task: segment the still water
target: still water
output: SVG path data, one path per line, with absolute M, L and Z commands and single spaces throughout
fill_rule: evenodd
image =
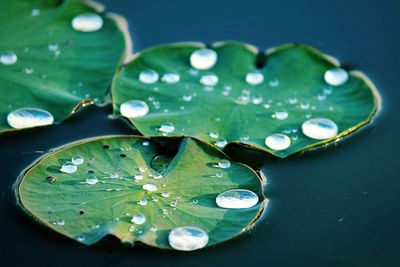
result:
M 375 83 L 383 96 L 383 109 L 372 124 L 334 146 L 282 160 L 248 152 L 246 156 L 248 162 L 261 167 L 269 180 L 264 192 L 270 201 L 263 218 L 251 232 L 218 247 L 188 253 L 160 251 L 144 247 L 131 248 L 120 245 L 118 240 L 110 238 L 92 247 L 84 246 L 55 234 L 35 224 L 17 208 L 11 186 L 22 169 L 51 148 L 79 139 L 98 135 L 115 134 L 128 134 L 133 132 L 124 121 L 107 119 L 112 107 L 89 107 L 61 125 L 0 135 L 0 159 L 2 170 L 0 182 L 0 225 L 2 261 L 5 266 L 220 266 L 373 266 L 399 266 L 400 209 L 399 150 L 398 134 L 400 130 L 400 89 L 398 65 L 400 61 L 400 1 L 355 0 L 321 1 L 314 0 L 292 1 L 286 0 L 274 1 L 262 0 L 232 1 L 144 0 L 120 1 L 102 0 L 108 9 L 126 17 L 130 26 L 135 50 L 139 50 L 162 43 L 185 41 L 203 41 L 207 43 L 222 40 L 235 39 L 250 43 L 262 49 L 288 42 L 305 43 L 339 58 L 346 67 L 363 70 Z M 232 157 L 240 156 L 231 148 Z

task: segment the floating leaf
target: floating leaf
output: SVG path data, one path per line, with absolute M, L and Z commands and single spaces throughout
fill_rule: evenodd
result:
M 180 44 L 164 45 L 146 50 L 136 55 L 129 64 L 123 67 L 114 80 L 112 90 L 114 113 L 128 118 L 133 125 L 144 135 L 193 136 L 209 142 L 222 148 L 230 142 L 239 142 L 268 152 L 280 157 L 285 157 L 296 152 L 318 146 L 338 139 L 354 131 L 369 122 L 378 109 L 380 102 L 379 95 L 370 81 L 358 71 L 348 72 L 340 68 L 337 61 L 307 46 L 291 44 L 268 50 L 265 54 L 258 54 L 256 48 L 237 42 L 227 42 L 213 45 L 211 50 L 200 44 Z
M 95 243 L 108 234 L 114 235 L 124 242 L 132 244 L 137 241 L 160 248 L 170 248 L 170 242 L 176 249 L 190 250 L 212 245 L 225 241 L 249 229 L 260 215 L 267 201 L 263 196 L 261 181 L 255 172 L 244 165 L 229 161 L 223 153 L 204 143 L 190 139 L 183 139 L 175 155 L 171 157 L 168 142 L 160 140 L 156 141 L 134 136 L 118 136 L 92 139 L 62 148 L 42 158 L 23 174 L 16 184 L 17 197 L 22 208 L 41 223 L 66 236 L 88 245 Z M 193 244 L 182 242 L 181 238 L 184 233 L 206 234 Z M 235 193 L 232 189 L 241 189 Z M 186 226 L 195 228 L 181 228 Z M 157 171 L 151 167 L 156 166 Z M 238 199 L 240 193 L 242 198 Z
M 103 103 L 114 73 L 123 57 L 125 46 L 123 30 L 127 30 L 123 19 L 114 15 L 99 13 L 100 8 L 95 9 L 92 5 L 72 0 L 40 0 L 36 1 L 24 0 L 1 0 L 0 5 L 0 37 L 0 131 L 46 125 L 62 121 L 81 106 L 92 102 Z

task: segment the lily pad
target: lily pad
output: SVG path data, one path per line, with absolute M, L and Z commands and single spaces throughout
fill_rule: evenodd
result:
M 127 27 L 123 19 L 115 15 L 103 13 L 101 7 L 90 2 L 83 2 L 72 0 L 1 0 L 0 5 L 0 34 L 1 38 L 0 47 L 0 131 L 46 125 L 61 122 L 83 105 L 95 102 L 100 104 L 104 102 L 113 76 L 117 68 L 124 57 L 125 46 L 130 49 L 129 37 L 126 32 Z M 127 46 L 123 39 L 127 37 Z
M 340 69 L 338 61 L 306 45 L 289 44 L 270 49 L 265 53 L 258 53 L 257 49 L 249 45 L 238 42 L 215 43 L 209 50 L 202 44 L 191 43 L 171 44 L 151 48 L 135 55 L 131 62 L 122 68 L 113 80 L 112 93 L 115 116 L 125 116 L 141 133 L 147 136 L 167 135 L 172 136 L 193 136 L 216 145 L 221 148 L 231 142 L 241 143 L 270 153 L 279 157 L 286 157 L 294 153 L 334 141 L 356 130 L 370 121 L 380 106 L 380 97 L 372 83 L 360 72 Z M 306 124 L 302 124 L 309 119 L 315 119 Z
M 248 230 L 259 217 L 264 207 L 268 202 L 264 197 L 262 191 L 262 182 L 255 172 L 245 165 L 231 161 L 220 151 L 205 143 L 188 138 L 182 140 L 175 154 L 170 156 L 170 140 L 162 139 L 152 140 L 136 136 L 113 136 L 87 140 L 58 149 L 40 159 L 22 175 L 16 184 L 15 189 L 20 206 L 35 219 L 55 231 L 86 245 L 95 243 L 107 235 L 114 235 L 125 243 L 133 244 L 137 241 L 156 247 L 170 249 L 171 230 L 182 234 L 182 227 L 189 226 L 204 232 L 208 241 L 193 249 L 214 245 L 232 238 Z M 243 189 L 252 194 L 253 198 L 245 197 L 246 204 L 253 202 L 247 207 L 242 207 L 241 203 L 229 202 L 230 198 L 219 198 L 219 207 L 216 200 L 219 194 L 233 189 Z M 227 199 L 228 205 L 233 204 L 234 208 L 227 208 Z M 178 243 L 174 248 L 181 249 Z M 151 167 L 156 165 L 156 170 Z

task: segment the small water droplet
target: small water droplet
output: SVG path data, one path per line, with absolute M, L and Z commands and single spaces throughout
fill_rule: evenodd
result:
M 252 103 L 256 105 L 258 105 L 262 103 L 263 99 L 263 97 L 261 96 L 255 96 L 253 97 L 252 98 Z
M 216 139 L 220 136 L 219 135 L 217 132 L 210 132 L 209 135 L 211 138 Z
M 183 95 L 182 97 L 183 101 L 188 102 L 190 102 L 192 99 L 193 98 L 192 95 Z
M 130 100 L 120 105 L 120 111 L 121 115 L 127 118 L 133 118 L 145 116 L 149 112 L 149 108 L 146 102 L 139 100 Z
M 119 174 L 118 171 L 113 171 L 114 172 L 111 172 L 109 177 L 111 178 L 109 179 L 115 179 L 119 178 Z
M 214 74 L 206 74 L 201 77 L 199 82 L 202 84 L 202 85 L 211 87 L 216 85 L 218 82 L 219 81 L 218 76 L 217 76 Z
M 192 202 L 195 206 L 196 205 L 199 203 L 199 200 L 197 199 L 193 199 Z
M 201 70 L 206 70 L 211 68 L 216 64 L 217 60 L 217 53 L 211 49 L 203 48 L 195 51 L 191 54 L 190 59 L 190 63 L 193 68 Z
M 160 195 L 163 197 L 168 198 L 170 196 L 169 192 L 164 192 Z
M 331 138 L 337 135 L 338 133 L 338 128 L 336 124 L 332 121 L 328 119 L 324 118 L 314 118 L 304 122 L 302 125 L 302 130 L 303 134 L 310 138 L 318 140 L 322 140 Z
M 47 180 L 50 184 L 54 184 L 56 182 L 56 178 L 53 176 L 49 176 L 46 178 Z
M 134 179 L 137 180 L 143 180 L 143 178 L 144 178 L 142 174 L 136 174 L 135 176 L 134 174 Z
M 78 240 L 76 241 L 82 242 L 86 239 L 85 238 L 83 235 L 79 235 L 79 237 L 78 235 L 76 239 Z
M 142 144 L 144 146 L 149 146 L 150 142 L 149 144 L 149 141 L 143 141 Z
M 281 134 L 272 134 L 265 139 L 265 142 L 266 146 L 274 150 L 284 150 L 290 147 L 291 143 L 290 139 L 287 135 Z
M 221 159 L 218 163 L 219 168 L 226 169 L 230 167 L 231 165 L 230 161 L 226 159 Z
M 66 223 L 65 222 L 63 219 L 60 219 L 56 221 L 56 224 L 60 226 L 62 226 Z
M 274 114 L 274 118 L 275 118 L 279 120 L 284 120 L 288 118 L 289 114 L 287 111 L 282 111 L 282 110 L 280 111 L 276 111 Z
M 166 73 L 162 76 L 161 80 L 166 83 L 171 84 L 178 83 L 180 81 L 180 77 L 179 74 L 172 72 L 168 72 L 170 73 Z
M 299 100 L 295 97 L 290 97 L 288 101 L 290 105 L 291 103 L 292 105 L 297 103 L 298 101 Z
M 76 165 L 80 165 L 84 163 L 84 158 L 81 156 L 75 156 L 77 157 L 73 157 L 71 160 L 72 164 Z
M 238 209 L 249 208 L 254 206 L 258 203 L 259 199 L 257 195 L 253 192 L 249 190 L 243 189 L 232 189 L 234 190 L 229 190 L 222 193 L 218 195 L 216 199 L 216 203 L 219 207 L 223 208 L 232 209 Z
M 208 244 L 209 238 L 206 232 L 198 227 L 188 226 L 179 227 L 175 228 L 169 233 L 168 240 L 171 247 L 177 250 L 184 251 L 191 251 L 203 248 Z
M 146 206 L 148 204 L 148 200 L 147 199 L 143 199 L 139 201 L 138 204 L 142 206 Z
M 17 61 L 17 56 L 16 54 L 11 52 L 6 52 L 8 53 L 2 53 L 0 57 L 0 62 L 5 65 L 12 65 L 16 63 Z
M 300 108 L 303 110 L 306 110 L 310 108 L 310 104 L 308 102 L 304 102 L 300 104 Z
M 64 173 L 71 174 L 77 171 L 77 166 L 72 164 L 63 164 L 60 169 L 60 171 Z
M 247 73 L 246 78 L 246 82 L 251 85 L 257 85 L 261 84 L 264 80 L 264 75 L 259 71 L 255 71 Z
M 40 9 L 35 9 L 37 8 L 33 9 L 32 8 L 31 15 L 32 16 L 39 16 L 40 14 Z
M 275 79 L 270 81 L 269 82 L 269 86 L 271 87 L 275 87 L 279 86 L 279 80 Z
M 341 68 L 333 68 L 328 70 L 327 70 L 324 75 L 324 79 L 327 84 L 334 86 L 338 86 L 342 85 L 348 81 L 349 77 L 349 75 L 347 71 Z
M 157 186 L 154 184 L 150 183 L 148 184 L 144 184 L 142 188 L 147 191 L 149 192 L 153 192 L 157 191 Z
M 131 220 L 131 222 L 136 224 L 140 225 L 144 223 L 145 223 L 146 219 L 145 215 L 141 213 L 134 215 Z
M 174 131 L 175 129 L 174 125 L 171 123 L 165 123 L 163 124 L 157 129 L 161 132 L 166 133 L 170 133 Z
M 103 25 L 103 21 L 102 17 L 96 14 L 92 13 L 84 13 L 79 15 L 78 15 L 73 18 L 71 24 L 73 29 L 78 31 L 85 32 L 92 32 L 97 31 L 101 29 Z
M 141 72 L 140 71 L 139 77 L 139 81 L 145 84 L 152 84 L 156 83 L 159 79 L 159 74 L 154 70 L 145 70 Z
M 228 143 L 227 140 L 223 139 L 218 140 L 215 144 L 216 146 L 220 148 L 224 148 L 227 144 Z
M 219 178 L 223 177 L 223 173 L 221 172 L 217 172 L 216 175 L 217 178 Z
M 34 71 L 32 67 L 26 67 L 24 70 L 25 73 L 29 75 L 31 75 L 33 72 Z
M 90 185 L 94 185 L 98 183 L 99 180 L 98 180 L 97 176 L 93 175 L 89 175 L 88 177 L 87 175 L 86 182 L 86 183 Z
M 128 228 L 129 232 L 134 232 L 135 230 L 135 225 L 130 225 L 129 230 Z

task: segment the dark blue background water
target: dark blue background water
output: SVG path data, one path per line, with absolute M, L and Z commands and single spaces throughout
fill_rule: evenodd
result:
M 0 136 L 1 177 L 0 182 L 0 249 L 2 266 L 229 266 L 251 265 L 279 266 L 400 266 L 400 177 L 399 173 L 400 93 L 400 1 L 354 0 L 317 0 L 299 1 L 239 0 L 235 1 L 209 0 L 196 1 L 190 0 L 102 0 L 109 10 L 124 15 L 129 23 L 136 51 L 162 43 L 185 41 L 202 41 L 208 43 L 221 40 L 236 39 L 250 43 L 262 49 L 288 42 L 296 42 L 308 44 L 336 57 L 349 67 L 362 70 L 375 82 L 383 97 L 383 109 L 373 124 L 335 146 L 282 160 L 259 157 L 270 180 L 265 193 L 271 200 L 265 216 L 252 232 L 221 246 L 190 253 L 167 252 L 151 249 L 122 247 L 117 240 L 107 240 L 93 247 L 82 246 L 73 241 L 59 236 L 35 224 L 16 207 L 11 186 L 21 170 L 39 156 L 35 151 L 48 149 L 77 139 L 98 135 L 133 132 L 124 122 L 106 118 L 111 108 L 90 107 L 61 125 Z

